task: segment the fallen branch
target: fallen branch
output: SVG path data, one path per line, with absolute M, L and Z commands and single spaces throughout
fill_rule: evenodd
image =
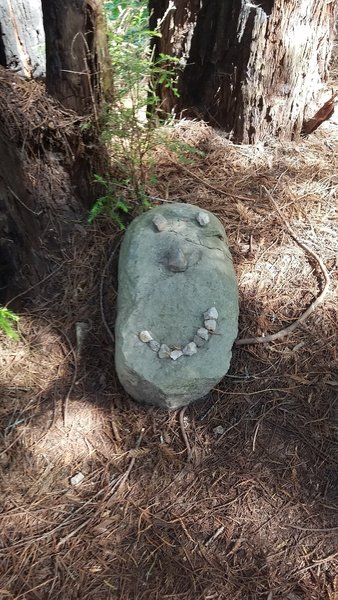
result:
M 297 238 L 290 225 L 282 214 L 277 204 L 268 190 L 263 185 L 263 188 L 276 210 L 281 220 L 291 236 L 301 248 L 313 258 L 319 266 L 324 278 L 325 283 L 321 293 L 319 295 L 312 303 L 304 313 L 289 326 L 273 334 L 257 337 L 253 337 L 240 339 L 235 342 L 236 346 L 271 342 L 282 338 L 290 334 L 302 323 L 306 320 L 324 299 L 330 286 L 330 276 L 321 258 L 306 244 Z
M 336 97 L 338 96 L 338 92 L 335 92 L 329 100 L 316 112 L 314 116 L 305 122 L 302 129 L 302 134 L 308 135 L 315 131 L 322 123 L 331 118 L 334 112 L 335 102 Z

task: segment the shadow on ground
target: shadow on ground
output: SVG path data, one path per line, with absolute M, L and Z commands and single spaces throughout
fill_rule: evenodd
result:
M 9 402 L 2 415 L 2 544 L 0 555 L 9 598 L 104 598 L 143 599 L 192 597 L 199 598 L 287 598 L 291 600 L 326 597 L 327 590 L 334 589 L 333 559 L 336 551 L 337 449 L 335 437 L 334 341 L 331 334 L 310 323 L 297 334 L 297 339 L 268 346 L 257 355 L 257 348 L 235 349 L 230 373 L 210 397 L 193 405 L 185 415 L 185 427 L 193 452 L 192 462 L 188 464 L 177 415 L 139 406 L 125 396 L 115 377 L 110 343 L 98 320 L 89 332 L 67 407 L 67 426 L 63 421 L 62 408 L 72 383 L 72 372 L 54 380 L 44 391 L 11 386 L 1 389 L 1 396 Z M 85 475 L 82 485 L 71 486 L 69 478 L 78 471 Z M 242 304 L 242 314 L 257 314 L 262 307 Z M 130 465 L 134 461 L 126 482 L 114 491 L 114 486 Z M 53 325 L 52 321 L 38 334 L 45 344 Z M 38 317 L 31 317 L 30 331 L 42 325 Z M 30 353 L 37 350 L 37 339 L 31 339 Z M 135 447 L 142 431 L 140 448 Z
M 235 349 L 230 373 L 209 396 L 187 409 L 183 423 L 193 454 L 189 463 L 177 413 L 170 414 L 135 404 L 121 389 L 114 370 L 112 341 L 103 324 L 101 304 L 109 327 L 113 327 L 116 292 L 116 255 L 107 270 L 118 236 L 114 227 L 103 220 L 90 227 L 78 222 L 60 249 L 60 268 L 10 306 L 23 314 L 20 323 L 21 342 L 17 344 L 2 338 L 0 391 L 1 397 L 0 599 L 86 599 L 156 600 L 190 598 L 197 600 L 333 600 L 335 588 L 337 474 L 336 409 L 336 308 L 332 295 L 291 338 L 274 343 Z M 292 171 L 294 151 L 271 172 L 275 148 L 267 150 L 270 167 L 262 149 L 239 149 L 221 140 L 217 152 L 207 148 L 212 158 L 205 160 L 206 176 L 213 184 L 225 171 L 230 195 L 212 193 L 187 173 L 182 180 L 180 166 L 159 164 L 162 188 L 155 195 L 178 197 L 212 210 L 222 218 L 228 232 L 241 288 L 241 335 L 276 331 L 293 321 L 318 293 L 318 278 L 304 256 L 286 236 L 260 192 L 261 185 L 273 186 L 285 169 L 290 169 L 287 199 L 284 184 L 279 187 L 279 201 L 286 206 L 296 192 L 300 194 L 306 165 Z M 301 208 L 293 206 L 291 217 L 304 232 L 308 213 L 315 219 L 328 207 L 321 237 L 312 239 L 325 252 L 331 238 L 331 195 L 314 190 L 317 150 L 314 146 L 307 176 L 311 184 Z M 89 332 L 80 350 L 76 334 L 76 324 L 85 323 Z M 209 136 L 215 146 L 214 134 L 197 124 L 203 139 Z M 70 478 L 79 472 L 85 476 L 80 484 L 72 486 Z M 336 263 L 329 250 L 325 262 L 333 272 Z M 243 153 L 251 153 L 246 164 Z

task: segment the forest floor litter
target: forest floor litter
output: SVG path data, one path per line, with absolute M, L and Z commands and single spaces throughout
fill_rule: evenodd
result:
M 157 181 L 146 191 L 160 203 L 180 200 L 211 211 L 224 223 L 238 279 L 240 295 L 239 339 L 270 336 L 300 320 L 290 335 L 264 343 L 234 346 L 230 372 L 210 395 L 182 411 L 171 413 L 139 405 L 127 397 L 115 376 L 113 338 L 117 284 L 118 247 L 123 233 L 104 216 L 89 225 L 85 215 L 74 216 L 74 222 L 45 279 L 29 287 L 10 307 L 20 314 L 18 343 L 0 334 L 1 445 L 0 452 L 0 599 L 217 600 L 335 600 L 338 590 L 337 329 L 338 226 L 336 209 L 338 184 L 338 120 L 336 115 L 310 136 L 291 143 L 271 140 L 253 147 L 234 145 L 226 136 L 203 123 L 180 120 L 170 135 L 202 151 L 190 164 L 182 163 L 172 151 L 161 148 L 155 156 Z M 322 301 L 304 322 L 301 317 L 327 284 L 315 255 L 324 263 L 330 281 Z M 49 118 L 30 94 L 38 94 L 24 82 L 26 111 L 40 110 L 40 120 Z M 65 114 L 60 136 L 75 125 L 70 116 Z M 311 248 L 312 257 L 300 244 Z

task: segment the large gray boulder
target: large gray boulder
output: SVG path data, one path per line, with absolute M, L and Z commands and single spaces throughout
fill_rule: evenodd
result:
M 229 368 L 233 343 L 237 335 L 238 309 L 238 295 L 236 278 L 224 228 L 215 216 L 192 205 L 173 203 L 161 206 L 143 214 L 134 220 L 128 228 L 121 246 L 119 264 L 115 362 L 118 376 L 123 387 L 135 400 L 169 409 L 176 409 L 206 395 L 224 376 Z

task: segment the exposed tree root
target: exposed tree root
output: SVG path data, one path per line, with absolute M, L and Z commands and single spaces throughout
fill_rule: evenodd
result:
M 290 334 L 302 323 L 306 320 L 324 299 L 330 286 L 330 279 L 329 274 L 321 258 L 305 243 L 298 239 L 288 222 L 282 214 L 277 204 L 268 190 L 263 185 L 263 188 L 276 210 L 279 216 L 289 233 L 299 246 L 313 258 L 319 266 L 324 278 L 325 283 L 321 293 L 318 296 L 301 316 L 289 326 L 273 334 L 263 336 L 238 339 L 235 343 L 236 346 L 271 342 L 282 338 Z

